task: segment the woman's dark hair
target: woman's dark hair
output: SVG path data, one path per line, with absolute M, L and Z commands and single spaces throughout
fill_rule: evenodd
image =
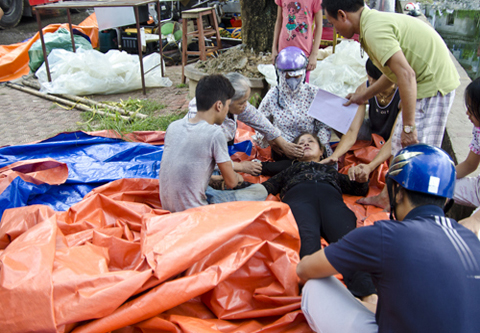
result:
M 225 105 L 226 101 L 234 96 L 235 91 L 230 81 L 223 75 L 218 74 L 216 75 L 210 75 L 202 77 L 199 81 L 196 88 L 195 94 L 197 106 L 197 111 L 207 111 L 219 100 Z
M 376 67 L 370 59 L 371 58 L 368 58 L 366 63 L 365 66 L 367 74 L 374 79 L 377 80 L 381 77 L 383 73 Z
M 466 87 L 464 95 L 465 103 L 465 104 L 475 118 L 479 121 L 480 121 L 480 77 L 474 80 Z
M 322 154 L 321 158 L 322 159 L 326 157 L 326 151 L 325 146 L 321 143 L 320 139 L 316 134 L 309 132 L 304 132 L 299 135 L 293 140 L 293 143 L 298 144 L 299 141 L 302 136 L 307 135 L 311 135 L 318 143 L 320 148 L 323 152 L 323 156 Z
M 325 9 L 329 16 L 334 17 L 332 18 L 337 19 L 337 14 L 340 9 L 346 12 L 356 12 L 361 8 L 365 6 L 364 0 L 322 0 L 322 8 Z

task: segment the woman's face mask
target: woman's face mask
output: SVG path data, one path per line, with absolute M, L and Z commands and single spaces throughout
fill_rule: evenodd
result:
M 300 84 L 302 80 L 302 76 L 298 77 L 296 77 L 286 78 L 286 82 L 288 86 L 289 86 L 292 91 L 295 91 L 299 84 Z

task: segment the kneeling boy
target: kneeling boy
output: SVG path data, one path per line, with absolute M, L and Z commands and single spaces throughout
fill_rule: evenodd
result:
M 229 80 L 222 75 L 210 75 L 202 78 L 196 87 L 197 115 L 191 119 L 181 119 L 171 123 L 167 129 L 159 179 L 160 183 L 160 198 L 163 208 L 172 212 L 176 212 L 208 204 L 206 193 L 209 180 L 216 164 L 217 164 L 227 187 L 232 188 L 243 182 L 242 176 L 234 172 L 231 159 L 228 152 L 227 143 L 221 127 L 213 126 L 222 124 L 228 112 L 231 99 L 235 92 Z M 230 198 L 224 201 L 241 200 L 261 200 L 266 198 L 267 193 L 260 193 L 260 197 L 256 196 L 243 198 Z

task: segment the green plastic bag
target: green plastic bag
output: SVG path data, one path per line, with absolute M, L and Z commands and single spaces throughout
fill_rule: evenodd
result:
M 50 55 L 51 50 L 56 48 L 68 50 L 73 51 L 71 40 L 70 32 L 64 28 L 59 28 L 56 32 L 52 33 L 48 33 L 44 35 L 44 39 L 47 52 L 47 57 L 49 53 Z M 28 52 L 29 58 L 29 69 L 34 73 L 42 65 L 44 61 L 41 41 L 40 39 L 33 43 Z M 76 49 L 82 48 L 86 50 L 90 50 L 93 49 L 91 43 L 87 39 L 82 36 L 74 34 L 74 40 Z

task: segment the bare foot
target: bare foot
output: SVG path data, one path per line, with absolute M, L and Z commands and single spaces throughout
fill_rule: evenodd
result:
M 376 196 L 361 198 L 356 201 L 357 203 L 365 205 L 372 205 L 384 209 L 384 211 L 389 211 L 390 209 L 390 205 L 388 195 L 388 194 L 385 187 L 384 189 L 381 193 Z

